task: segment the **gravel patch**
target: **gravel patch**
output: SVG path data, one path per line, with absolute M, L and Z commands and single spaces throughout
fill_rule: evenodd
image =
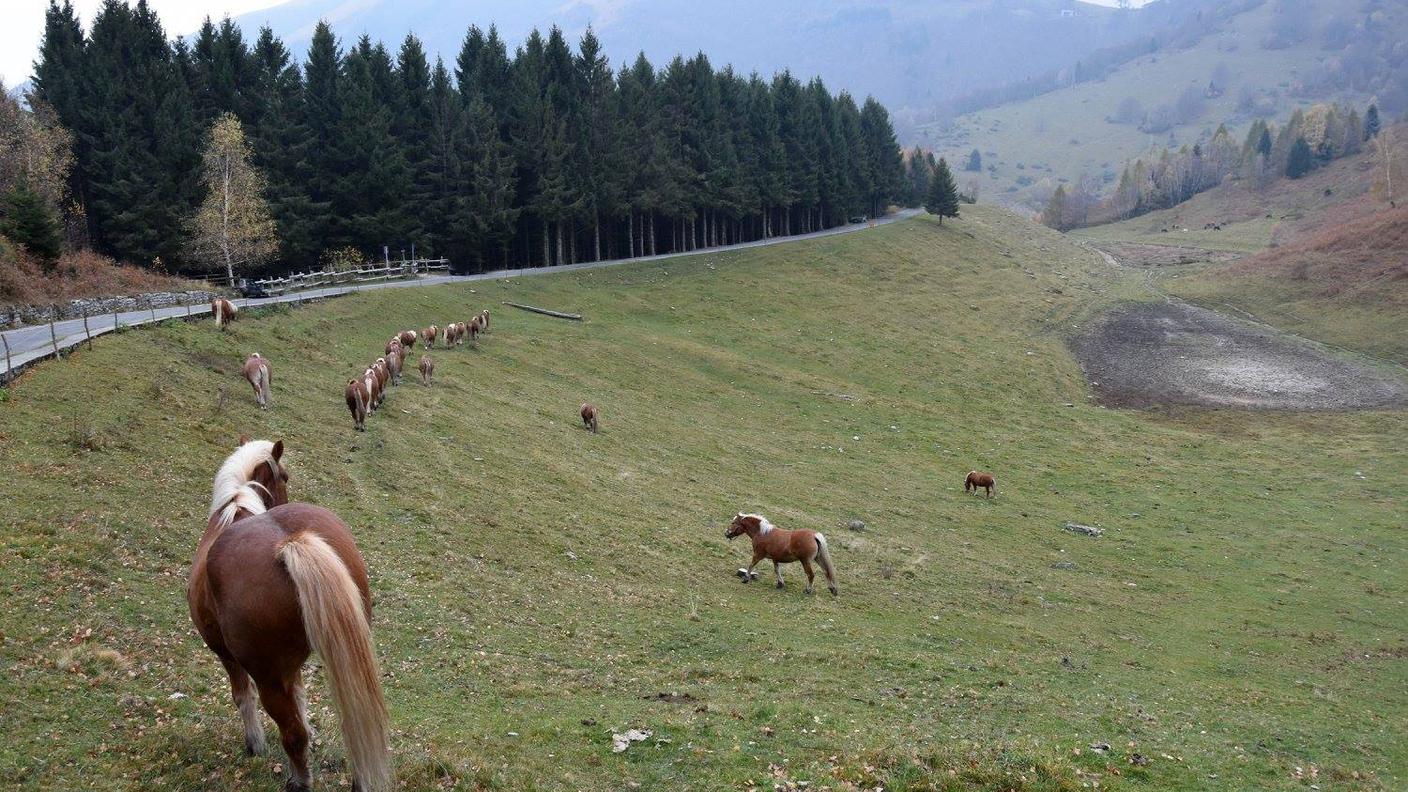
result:
M 1175 301 L 1128 306 L 1114 311 L 1071 343 L 1101 405 L 1138 408 L 1166 405 L 1185 405 L 1292 410 L 1341 410 L 1395 407 L 1408 404 L 1408 383 L 1387 373 L 1334 356 L 1308 342 L 1192 305 Z

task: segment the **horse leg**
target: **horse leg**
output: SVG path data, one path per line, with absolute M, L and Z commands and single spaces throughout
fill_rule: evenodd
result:
M 229 677 L 233 699 L 243 722 L 246 755 L 264 754 L 265 748 L 265 740 L 263 726 L 259 716 L 255 692 L 247 673 L 235 660 L 219 657 Z
M 985 487 L 986 493 L 986 498 L 991 499 L 993 493 L 993 489 L 990 484 L 989 486 Z
M 311 742 L 316 741 L 316 733 L 308 717 L 308 711 L 307 688 L 300 669 L 294 682 L 294 697 L 297 705 L 299 716 Z
M 808 580 L 805 593 L 809 595 L 813 593 L 814 572 L 812 568 L 810 560 L 802 557 L 800 560 Z
M 756 574 L 752 571 L 754 566 L 765 556 L 755 550 L 751 561 L 747 568 L 740 568 L 737 573 L 743 583 L 747 583 L 751 580 L 755 580 L 757 578 Z
M 775 560 L 773 561 L 776 583 L 776 588 L 781 589 L 785 588 L 780 564 Z
M 295 683 L 283 680 L 259 683 L 259 695 L 264 707 L 279 728 L 282 744 L 288 757 L 290 776 L 285 783 L 286 792 L 308 792 L 310 785 L 307 756 L 309 734 L 299 704 Z

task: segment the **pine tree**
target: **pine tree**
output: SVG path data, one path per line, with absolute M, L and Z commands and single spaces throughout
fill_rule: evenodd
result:
M 21 245 L 31 254 L 46 262 L 53 262 L 61 254 L 62 243 L 59 220 L 56 214 L 30 186 L 27 181 L 21 180 L 6 194 L 0 207 L 0 234 Z
M 249 102 L 264 109 L 247 127 L 255 166 L 267 179 L 265 192 L 280 244 L 278 259 L 287 268 L 306 268 L 317 262 L 323 243 L 315 234 L 316 216 L 326 212 L 326 205 L 316 206 L 307 191 L 312 175 L 310 132 L 304 120 L 303 87 L 301 69 L 291 64 L 289 52 L 268 27 L 263 27 L 251 53 Z
M 956 186 L 951 172 L 944 158 L 940 158 L 934 172 L 925 204 L 926 211 L 939 217 L 940 225 L 945 217 L 957 218 L 959 214 L 959 203 Z
M 1371 104 L 1368 108 L 1365 115 L 1363 125 L 1364 140 L 1367 141 L 1375 137 L 1379 133 L 1381 126 L 1379 111 L 1375 104 Z
M 342 57 L 337 41 L 328 25 L 321 21 L 314 30 L 304 67 L 303 122 L 307 129 L 307 160 L 310 172 L 306 187 L 309 203 L 304 223 L 310 238 L 320 241 L 323 250 L 331 250 L 347 246 L 352 243 L 346 221 L 334 204 L 336 179 L 342 165 L 340 156 L 341 92 L 339 88 Z
M 1067 192 L 1064 185 L 1059 185 L 1050 197 L 1041 217 L 1042 224 L 1060 231 L 1067 230 L 1068 199 Z
M 193 258 L 213 257 L 225 271 L 227 278 L 233 282 L 235 269 L 255 268 L 276 252 L 278 246 L 274 224 L 263 195 L 264 178 L 251 164 L 251 154 L 239 119 L 232 113 L 224 113 L 212 125 L 202 157 L 201 182 L 206 192 L 205 198 L 192 219 Z
M 1297 137 L 1290 150 L 1285 171 L 1288 178 L 1297 179 L 1309 173 L 1314 167 L 1314 156 L 1304 137 Z
M 864 132 L 867 158 L 870 164 L 871 181 L 869 195 L 871 216 L 878 216 L 883 213 L 886 204 L 897 196 L 902 177 L 902 164 L 899 150 L 888 113 L 880 103 L 872 98 L 867 98 L 862 111 L 862 128 Z
M 965 166 L 965 171 L 976 172 L 981 172 L 982 168 L 982 164 L 981 155 L 978 149 L 974 148 L 970 153 Z

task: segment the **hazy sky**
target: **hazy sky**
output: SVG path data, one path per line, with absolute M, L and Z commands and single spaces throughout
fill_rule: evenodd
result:
M 0 26 L 0 81 L 11 88 L 29 78 L 42 36 L 44 16 L 49 0 L 0 0 L 5 9 L 5 23 Z M 217 19 L 278 5 L 287 0 L 148 0 L 148 4 L 157 12 L 169 37 L 195 31 L 206 16 Z M 91 23 L 92 17 L 103 0 L 73 0 L 85 28 Z M 1104 5 L 1115 6 L 1118 0 L 1088 0 Z M 1143 5 L 1147 0 L 1132 0 L 1135 6 Z

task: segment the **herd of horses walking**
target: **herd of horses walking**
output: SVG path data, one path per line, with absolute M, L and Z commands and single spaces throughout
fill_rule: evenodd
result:
M 277 725 L 288 762 L 287 790 L 310 789 L 308 754 L 311 735 L 302 667 L 313 651 L 321 656 L 339 718 L 354 791 L 377 792 L 392 787 L 388 715 L 371 635 L 371 598 L 366 564 L 346 523 L 330 510 L 311 504 L 289 502 L 283 443 L 242 437 L 214 477 L 207 525 L 194 555 L 187 591 L 189 610 L 198 633 L 224 666 L 243 725 L 246 753 L 261 753 L 266 745 L 258 710 L 260 703 Z M 418 342 L 426 350 L 476 343 L 490 329 L 487 309 L 466 322 L 401 331 L 385 343 L 382 356 L 346 384 L 345 397 L 357 430 L 365 430 L 365 418 L 383 404 L 390 386 L 400 384 L 406 360 Z M 784 588 L 781 564 L 800 563 L 807 577 L 806 594 L 812 594 L 816 566 L 820 568 L 833 597 L 839 592 L 827 538 L 819 531 L 781 529 L 759 514 L 738 512 L 724 533 L 729 540 L 746 534 L 752 543 L 752 561 L 736 573 L 744 584 L 759 579 L 753 568 L 762 560 L 771 559 L 777 588 Z M 268 360 L 253 352 L 241 369 L 262 409 L 270 404 L 271 372 Z M 996 487 L 992 474 L 972 470 L 964 481 L 965 493 L 983 488 L 990 499 Z M 235 306 L 219 298 L 211 305 L 217 326 L 224 329 L 236 316 Z M 594 404 L 583 403 L 579 413 L 585 430 L 598 433 L 600 412 Z M 434 361 L 424 353 L 418 364 L 424 386 L 432 383 Z

